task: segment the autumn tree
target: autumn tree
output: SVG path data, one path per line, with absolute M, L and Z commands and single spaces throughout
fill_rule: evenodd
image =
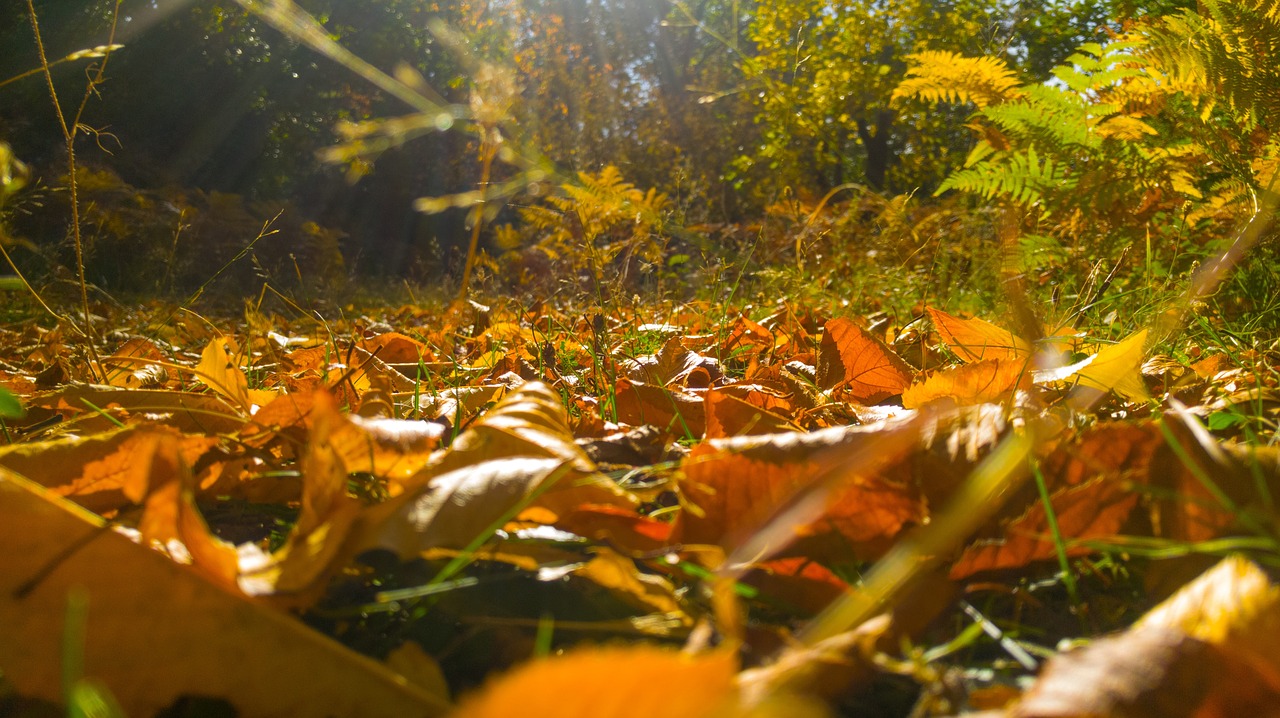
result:
M 949 50 L 967 55 L 1000 54 L 1036 73 L 1047 69 L 1046 56 L 1078 43 L 1080 37 L 1097 31 L 1077 20 L 1099 16 L 1099 4 L 1087 3 L 1068 19 L 1055 3 L 1020 3 L 1015 6 L 965 0 L 914 0 L 898 3 L 877 3 L 864 0 L 801 0 L 797 2 L 759 5 L 749 31 L 755 54 L 742 64 L 745 75 L 755 83 L 756 120 L 764 127 L 764 142 L 754 151 L 744 153 L 737 166 L 746 176 L 758 178 L 771 192 L 785 187 L 819 193 L 846 182 L 858 182 L 878 190 L 909 191 L 921 185 L 936 185 L 965 148 L 964 108 L 942 107 L 931 113 L 907 114 L 891 105 L 891 93 L 904 76 L 907 55 L 926 50 Z

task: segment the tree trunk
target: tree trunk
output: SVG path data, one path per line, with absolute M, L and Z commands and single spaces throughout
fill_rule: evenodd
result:
M 860 119 L 857 123 L 857 130 L 865 151 L 864 176 L 869 187 L 878 191 L 884 190 L 888 167 L 892 159 L 892 152 L 890 144 L 891 128 L 895 115 L 890 110 L 881 110 L 876 113 L 874 130 L 865 122 Z

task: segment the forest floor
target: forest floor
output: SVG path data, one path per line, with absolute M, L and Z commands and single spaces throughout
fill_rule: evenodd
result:
M 1043 323 L 1016 296 L 998 317 L 921 304 L 909 317 L 789 299 L 738 308 L 704 301 L 584 303 L 570 307 L 535 301 L 339 308 L 327 316 L 250 307 L 237 319 L 216 319 L 155 302 L 131 309 L 100 307 L 91 328 L 15 303 L 0 328 L 0 541 L 4 547 L 0 612 L 0 714 L 104 708 L 93 715 L 499 715 L 1018 715 L 1273 715 L 1280 696 L 1280 591 L 1266 573 L 1280 564 L 1277 351 L 1212 317 L 1178 316 L 1199 325 L 1198 338 L 1170 341 L 1167 324 L 1123 335 Z

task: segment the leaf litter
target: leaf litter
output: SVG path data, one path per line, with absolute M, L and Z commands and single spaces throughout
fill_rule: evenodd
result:
M 315 325 L 256 315 L 234 339 L 195 321 L 123 339 L 94 366 L 55 330 L 27 329 L 39 350 L 5 357 L 4 387 L 21 405 L 5 412 L 0 474 L 6 512 L 5 625 L 24 625 L 22 641 L 0 641 L 0 663 L 23 696 L 60 701 L 57 671 L 61 591 L 89 589 L 88 667 L 133 715 L 151 715 L 185 695 L 213 697 L 249 716 L 270 705 L 305 713 L 320 700 L 298 692 L 264 700 L 258 683 L 229 680 L 247 666 L 207 666 L 203 679 L 177 681 L 171 655 L 151 652 L 137 600 L 164 603 L 165 640 L 342 668 L 328 686 L 396 685 L 395 698 L 329 704 L 335 714 L 582 715 L 835 715 L 901 693 L 902 714 L 948 715 L 980 710 L 1007 716 L 1274 714 L 1280 664 L 1274 645 L 1279 590 L 1254 560 L 1275 564 L 1277 454 L 1262 438 L 1220 418 L 1261 389 L 1221 359 L 1188 366 L 1148 355 L 1145 330 L 1108 345 L 1059 328 L 1032 342 L 995 323 L 927 307 L 905 354 L 904 331 L 784 304 L 770 317 L 727 316 L 718 324 L 703 310 L 647 322 L 634 308 L 569 315 L 546 306 L 491 308 L 469 303 L 433 315 L 408 306 L 381 322 Z M 908 358 L 954 356 L 921 372 Z M 139 685 L 136 670 L 155 671 L 156 679 Z

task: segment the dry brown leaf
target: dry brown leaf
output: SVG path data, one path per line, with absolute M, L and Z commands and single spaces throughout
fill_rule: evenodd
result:
M 764 600 L 803 614 L 815 615 L 833 601 L 850 590 L 850 586 L 824 566 L 806 557 L 786 557 L 772 560 L 756 565 L 739 580 L 758 589 Z
M 1031 356 L 1032 348 L 1028 343 L 1011 332 L 977 318 L 962 319 L 928 306 L 926 310 L 935 328 L 950 350 L 965 362 L 975 362 L 987 359 L 1025 360 Z
M 298 444 L 304 442 L 311 423 L 311 414 L 315 397 L 320 392 L 308 390 L 280 395 L 259 409 L 240 432 L 241 439 L 252 446 L 260 447 L 275 441 L 282 432 Z
M 339 478 L 347 475 L 342 457 L 324 446 L 329 437 L 317 429 L 310 456 L 316 459 L 304 466 L 304 497 L 311 491 L 316 509 L 309 513 L 305 497 L 303 515 L 285 546 L 269 559 L 242 560 L 242 587 L 252 594 L 274 594 L 282 604 L 305 604 L 318 596 L 327 578 L 362 551 L 385 547 L 408 559 L 434 547 L 462 548 L 516 518 L 549 524 L 583 503 L 635 506 L 634 500 L 594 471 L 594 466 L 568 434 L 566 412 L 553 391 L 544 384 L 531 383 L 515 391 L 468 430 L 459 435 L 445 455 L 405 481 L 406 492 L 382 504 L 361 508 L 352 499 L 337 498 Z
M 61 669 L 64 657 L 61 643 L 68 593 L 77 588 L 88 593 L 87 629 L 83 646 L 85 675 L 104 682 L 129 716 L 152 716 L 172 707 L 181 696 L 202 696 L 226 700 L 240 715 L 443 716 L 449 704 L 408 684 L 376 662 L 347 649 L 291 618 L 213 585 L 191 570 L 106 528 L 101 519 L 0 469 L 0 587 L 0 661 L 7 679 L 20 694 L 60 704 L 64 698 Z M 281 680 L 282 667 L 306 680 Z
M 742 671 L 736 679 L 746 704 L 759 704 L 771 695 L 784 694 L 816 696 L 826 700 L 834 700 L 852 688 L 869 681 L 877 671 L 874 656 L 879 651 L 892 650 L 889 639 L 893 623 L 888 615 L 882 615 L 864 623 L 854 630 L 828 638 L 811 647 L 797 647 L 784 650 L 774 662 L 766 666 Z
M 111 386 L 134 389 L 154 387 L 164 383 L 167 378 L 167 371 L 158 363 L 164 361 L 164 355 L 153 341 L 142 337 L 137 337 L 128 340 L 109 357 L 102 360 L 105 371 L 106 383 Z
M 827 321 L 820 347 L 817 368 L 817 384 L 826 390 L 842 386 L 854 400 L 866 404 L 873 404 L 903 392 L 911 383 L 915 371 L 891 350 L 884 342 L 850 320 L 840 318 Z
M 755 352 L 766 351 L 774 346 L 774 335 L 768 328 L 740 314 L 730 326 L 728 335 L 721 345 L 722 357 L 745 349 Z
M 212 535 L 195 502 L 194 483 L 189 464 L 182 456 L 183 447 L 179 438 L 167 432 L 149 431 L 140 434 L 130 448 L 128 459 L 130 466 L 124 477 L 124 491 L 130 500 L 143 505 L 143 512 L 138 524 L 138 529 L 144 542 L 154 542 L 167 547 L 175 540 L 181 543 L 194 567 L 220 585 L 234 588 L 238 571 L 238 560 L 236 547 Z
M 612 546 L 637 553 L 651 552 L 671 543 L 673 524 L 641 516 L 631 509 L 614 505 L 582 504 L 556 519 L 557 527 L 575 534 Z
M 314 437 L 323 422 L 325 439 L 342 463 L 346 472 L 368 474 L 384 482 L 393 496 L 404 491 L 406 481 L 425 468 L 436 457 L 435 453 L 447 429 L 440 423 L 382 418 L 367 418 L 340 412 L 336 402 L 327 392 L 320 391 L 300 404 L 311 406 L 309 420 Z
M 1275 718 L 1280 715 L 1280 682 L 1253 663 L 1218 646 L 1192 638 L 1179 631 L 1149 627 L 1098 640 L 1084 648 L 1054 656 L 1031 691 L 1007 713 L 1012 718 L 1227 718 L 1240 717 Z
M 444 390 L 438 393 L 420 397 L 420 414 L 444 422 L 453 427 L 465 426 L 474 416 L 491 403 L 499 400 L 520 383 L 513 383 L 495 383 L 472 386 L 461 386 Z
M 150 389 L 120 389 L 89 385 L 76 385 L 62 388 L 33 399 L 31 404 L 78 417 L 77 432 L 91 433 L 99 429 L 106 430 L 119 425 L 102 417 L 85 417 L 77 415 L 94 414 L 100 409 L 105 410 L 123 409 L 139 422 L 167 424 L 187 433 L 216 433 L 237 431 L 245 424 L 245 415 L 220 395 Z
M 616 596 L 642 611 L 672 617 L 689 627 L 693 622 L 677 599 L 675 589 L 665 577 L 638 571 L 633 560 L 605 547 L 592 548 L 593 557 L 585 565 L 575 571 L 574 575 L 591 581 L 611 591 Z
M 685 346 L 681 337 L 677 336 L 667 340 L 655 355 L 642 356 L 621 365 L 631 380 L 657 386 L 670 387 L 674 385 L 684 385 L 702 387 L 708 386 L 722 375 L 719 362 L 712 358 L 700 355 Z

